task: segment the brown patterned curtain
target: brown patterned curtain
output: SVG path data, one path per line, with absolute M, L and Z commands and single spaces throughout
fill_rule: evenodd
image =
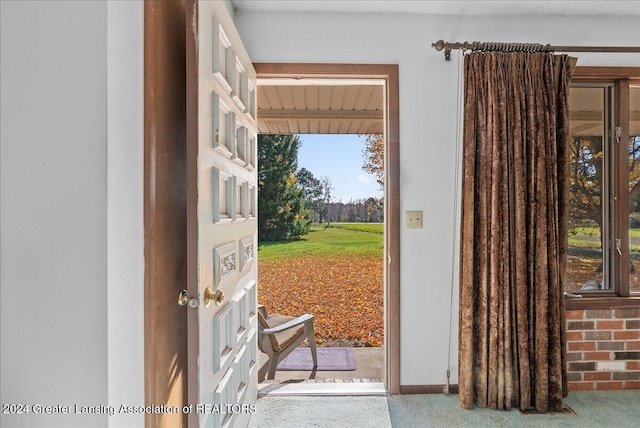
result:
M 542 412 L 562 409 L 562 398 L 567 395 L 563 282 L 567 251 L 568 215 L 567 155 L 569 82 L 577 59 L 568 56 L 545 53 L 476 53 L 467 54 L 464 59 L 465 84 L 461 256 L 460 279 L 459 399 L 462 406 L 469 409 L 475 404 L 493 409 L 534 408 Z

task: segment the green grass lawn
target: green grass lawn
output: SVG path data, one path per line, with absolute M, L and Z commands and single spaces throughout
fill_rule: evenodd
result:
M 331 223 L 329 227 L 334 228 L 340 228 L 355 231 L 384 234 L 384 223 Z
M 356 256 L 367 258 L 375 258 L 383 256 L 384 243 L 383 224 L 369 223 L 336 223 L 325 229 L 324 225 L 313 225 L 309 234 L 305 235 L 302 239 L 297 241 L 272 243 L 273 242 L 259 243 L 258 248 L 258 258 L 263 261 L 274 260 L 284 258 L 312 256 L 317 257 Z
M 600 250 L 601 245 L 600 238 L 600 230 L 596 227 L 577 227 L 570 230 L 569 237 L 569 247 L 584 249 Z M 634 258 L 640 256 L 640 229 L 635 229 L 629 229 L 630 247 L 630 251 Z

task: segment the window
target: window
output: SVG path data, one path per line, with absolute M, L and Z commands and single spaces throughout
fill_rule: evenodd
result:
M 570 135 L 568 140 L 569 168 L 569 222 L 568 253 L 565 288 L 574 292 L 584 293 L 589 292 L 626 296 L 640 292 L 640 68 L 628 68 L 578 67 L 570 89 L 569 106 Z

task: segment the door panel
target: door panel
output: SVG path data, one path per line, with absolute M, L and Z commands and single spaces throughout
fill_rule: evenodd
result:
M 187 184 L 189 268 L 188 294 L 192 300 L 197 295 L 197 307 L 189 310 L 198 316 L 190 316 L 190 385 L 197 382 L 197 388 L 190 388 L 190 402 L 196 404 L 218 404 L 209 411 L 196 412 L 197 422 L 192 415 L 191 422 L 205 427 L 246 426 L 250 416 L 246 406 L 255 403 L 257 395 L 257 368 L 255 363 L 256 299 L 255 287 L 257 275 L 255 252 L 257 243 L 255 205 L 256 171 L 253 164 L 257 131 L 254 103 L 255 73 L 223 2 L 197 2 L 190 3 L 191 32 L 188 42 L 189 59 L 188 76 L 188 149 Z

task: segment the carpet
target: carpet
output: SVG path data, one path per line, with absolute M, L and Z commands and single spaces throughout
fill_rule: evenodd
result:
M 351 348 L 341 347 L 318 347 L 317 352 L 318 366 L 315 370 L 322 371 L 351 371 L 356 369 L 355 360 L 353 352 Z M 313 363 L 310 348 L 304 347 L 294 349 L 278 366 L 278 370 L 298 371 L 309 370 L 313 370 Z
M 351 428 L 404 428 L 483 427 L 553 428 L 562 427 L 589 428 L 605 427 L 636 428 L 640 419 L 640 390 L 596 391 L 572 392 L 562 402 L 574 410 L 577 415 L 523 415 L 517 410 L 499 411 L 476 407 L 471 410 L 463 409 L 458 402 L 458 395 L 431 394 L 425 395 L 415 394 L 374 397 L 341 396 L 337 397 L 319 396 L 262 397 L 257 400 L 256 411 L 251 417 L 249 428 L 277 427 L 282 428 L 310 428 L 314 427 Z

